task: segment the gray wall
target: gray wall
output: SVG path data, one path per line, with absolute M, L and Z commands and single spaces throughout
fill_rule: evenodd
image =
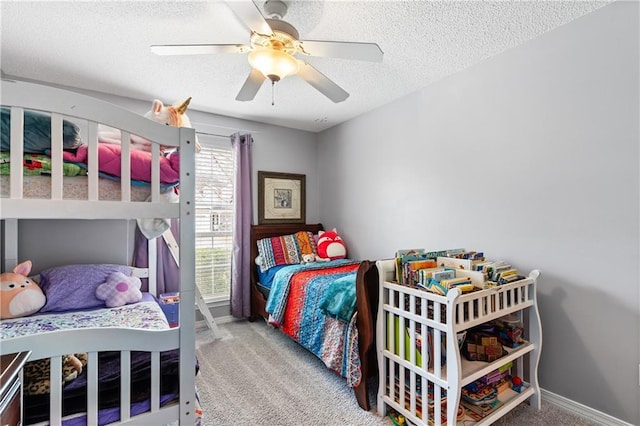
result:
M 19 238 L 18 255 L 19 262 L 28 259 L 33 262 L 33 273 L 37 273 L 48 268 L 73 263 L 98 263 L 131 264 L 133 254 L 134 222 L 121 220 L 59 220 L 54 222 L 43 220 L 19 220 L 18 231 Z
M 352 257 L 373 259 L 393 257 L 395 249 L 417 247 L 432 249 L 460 247 L 485 251 L 491 259 L 509 261 L 524 273 L 535 268 L 542 270 L 538 296 L 544 335 L 539 378 L 544 389 L 631 423 L 640 424 L 638 371 L 640 359 L 639 226 L 639 80 L 638 3 L 616 3 L 386 106 L 322 133 L 319 138 L 320 202 L 322 224 L 342 230 Z

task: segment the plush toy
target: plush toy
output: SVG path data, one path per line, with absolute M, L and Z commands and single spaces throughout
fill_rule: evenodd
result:
M 13 272 L 8 272 L 0 274 L 0 319 L 16 318 L 30 315 L 39 311 L 46 304 L 46 298 L 43 292 L 37 284 L 28 277 L 32 267 L 32 262 L 28 260 L 14 267 Z
M 23 390 L 26 395 L 48 395 L 50 392 L 50 358 L 46 358 L 34 361 L 27 362 L 23 368 Z M 88 357 L 86 353 L 77 353 L 62 356 L 62 374 L 61 381 L 63 386 L 75 379 L 80 375 L 83 369 L 87 364 Z
M 190 120 L 186 113 L 187 108 L 192 98 L 188 97 L 182 104 L 178 105 L 177 103 L 171 106 L 165 106 L 160 100 L 156 99 L 152 102 L 152 109 L 145 114 L 145 117 L 162 124 L 178 127 L 185 127 L 192 128 Z M 200 146 L 196 134 L 195 147 L 196 152 L 200 152 Z M 148 148 L 150 151 L 150 146 Z
M 301 263 L 303 264 L 314 263 L 316 260 L 316 256 L 313 254 L 305 254 L 302 256 L 302 260 Z
M 70 354 L 63 356 L 63 369 L 62 374 L 64 383 L 67 383 L 77 378 L 79 374 L 81 374 L 84 366 L 87 364 L 88 356 L 86 353 L 80 353 L 76 354 Z
M 96 289 L 96 299 L 104 300 L 107 307 L 116 307 L 131 303 L 139 302 L 142 298 L 142 294 L 140 290 L 141 286 L 141 282 L 139 278 L 134 276 L 127 276 L 121 272 L 114 272 L 109 277 L 106 282 L 99 285 Z
M 190 120 L 186 113 L 187 108 L 192 98 L 190 97 L 180 104 L 177 103 L 166 107 L 161 100 L 155 99 L 152 103 L 151 110 L 144 114 L 145 117 L 159 123 L 176 127 L 185 127 L 192 128 Z M 99 128 L 99 140 L 103 143 L 121 144 L 121 132 L 117 129 L 112 128 L 100 125 Z M 131 135 L 131 146 L 136 149 L 150 152 L 152 143 L 145 139 L 136 135 Z M 196 135 L 195 146 L 196 153 L 200 151 L 200 146 Z M 161 147 L 162 151 L 168 147 Z
M 347 250 L 345 243 L 338 234 L 335 228 L 330 231 L 319 231 L 318 238 L 318 256 L 322 259 L 328 259 L 333 260 L 346 258 Z

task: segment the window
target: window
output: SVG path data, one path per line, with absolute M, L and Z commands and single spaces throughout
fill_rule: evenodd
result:
M 230 294 L 233 211 L 234 206 L 233 195 L 233 158 L 230 141 L 208 136 L 198 135 L 202 148 L 196 157 L 196 282 L 204 298 L 208 300 L 229 300 Z

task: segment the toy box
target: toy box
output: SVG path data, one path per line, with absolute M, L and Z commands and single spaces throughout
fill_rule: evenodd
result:
M 178 292 L 172 292 L 170 293 L 164 293 L 159 295 L 158 302 L 166 317 L 170 327 L 177 327 L 179 323 L 179 304 L 180 298 Z

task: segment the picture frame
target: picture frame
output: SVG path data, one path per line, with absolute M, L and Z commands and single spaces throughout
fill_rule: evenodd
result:
M 298 174 L 262 171 L 258 171 L 258 224 L 302 223 L 306 223 L 306 176 L 302 174 Z

